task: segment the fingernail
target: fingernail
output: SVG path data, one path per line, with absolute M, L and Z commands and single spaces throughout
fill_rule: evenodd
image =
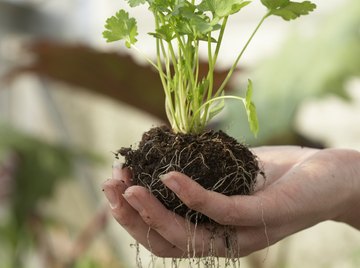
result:
M 115 160 L 112 166 L 112 178 L 115 179 L 120 179 L 121 175 L 122 167 L 123 167 L 123 163 L 120 162 Z
M 106 188 L 103 190 L 105 195 L 109 202 L 111 209 L 116 209 L 119 205 L 120 204 L 119 197 L 116 191 L 110 188 Z
M 140 212 L 141 211 L 143 210 L 143 206 L 142 205 L 139 201 L 137 197 L 130 191 L 126 190 L 123 195 L 123 196 L 128 203 L 136 210 Z
M 174 192 L 179 192 L 180 188 L 179 184 L 178 183 L 173 177 L 168 174 L 162 174 L 164 175 L 159 175 L 159 179 L 170 189 Z
M 118 160 L 114 160 L 112 167 L 114 169 L 122 169 L 123 165 L 123 163 Z

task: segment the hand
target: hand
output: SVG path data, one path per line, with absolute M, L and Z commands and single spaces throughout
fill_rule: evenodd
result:
M 112 215 L 136 240 L 158 256 L 171 257 L 205 256 L 211 254 L 217 256 L 241 257 L 271 245 L 288 236 L 323 221 L 332 220 L 345 222 L 360 230 L 360 215 L 358 206 L 360 199 L 360 153 L 355 151 L 336 149 L 317 150 L 308 148 L 292 147 L 263 147 L 252 150 L 258 157 L 266 175 L 266 180 L 259 176 L 256 192 L 249 196 L 227 196 L 206 190 L 186 176 L 177 172 L 170 172 L 162 178 L 163 183 L 175 193 L 189 207 L 206 215 L 223 226 L 217 228 L 215 232 L 205 225 L 197 226 L 168 210 L 143 187 L 131 185 L 131 173 L 128 168 L 114 167 L 113 178 L 104 183 L 104 191 L 111 205 Z M 237 249 L 231 252 L 228 249 Z

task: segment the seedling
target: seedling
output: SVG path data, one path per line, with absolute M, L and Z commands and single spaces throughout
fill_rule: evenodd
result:
M 144 133 L 137 149 L 121 148 L 117 153 L 125 157 L 125 166 L 131 167 L 133 183 L 145 187 L 163 203 L 165 207 L 197 224 L 206 223 L 217 224 L 207 217 L 186 207 L 179 198 L 161 183 L 159 176 L 170 171 L 179 171 L 186 174 L 207 189 L 227 195 L 250 194 L 254 191 L 257 176 L 263 173 L 259 167 L 258 160 L 247 147 L 220 131 L 207 130 L 209 121 L 223 110 L 225 99 L 230 98 L 240 100 L 244 105 L 251 131 L 256 135 L 259 129 L 255 106 L 252 101 L 253 85 L 249 78 L 245 97 L 225 95 L 225 89 L 245 51 L 264 21 L 271 16 L 278 16 L 285 20 L 293 20 L 314 10 L 316 5 L 308 1 L 298 2 L 287 0 L 261 0 L 262 5 L 266 6 L 266 11 L 238 53 L 226 77 L 218 88 L 214 88 L 214 75 L 229 18 L 250 4 L 250 1 L 238 0 L 128 0 L 130 7 L 146 4 L 154 17 L 154 31 L 148 34 L 154 37 L 156 48 L 156 59 L 145 58 L 159 74 L 165 95 L 165 109 L 171 128 L 159 127 Z M 138 33 L 137 22 L 124 10 L 120 10 L 106 21 L 106 29 L 102 34 L 108 42 L 124 40 L 126 47 L 139 51 L 136 45 Z M 200 43 L 204 43 L 207 49 L 208 73 L 201 77 L 199 58 Z M 203 253 L 212 256 L 211 251 Z

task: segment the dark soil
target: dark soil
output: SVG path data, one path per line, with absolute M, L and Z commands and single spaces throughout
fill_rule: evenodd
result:
M 127 148 L 121 148 L 117 153 L 125 157 L 125 166 L 130 167 L 133 173 L 133 183 L 147 188 L 169 209 L 180 215 L 188 218 L 193 222 L 203 223 L 212 221 L 209 218 L 186 207 L 176 195 L 165 187 L 159 179 L 159 175 L 172 171 L 179 171 L 187 175 L 200 184 L 206 189 L 222 193 L 226 195 L 248 195 L 252 193 L 254 189 L 257 175 L 260 171 L 257 159 L 245 145 L 239 143 L 233 138 L 221 131 L 207 131 L 203 133 L 195 135 L 174 133 L 166 127 L 155 127 L 144 133 L 141 141 L 137 149 Z

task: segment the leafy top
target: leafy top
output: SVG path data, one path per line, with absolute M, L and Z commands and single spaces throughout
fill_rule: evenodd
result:
M 139 5 L 143 4 L 147 1 L 145 0 L 127 0 L 128 4 L 129 2 L 130 7 L 135 7 Z
M 156 40 L 157 57 L 156 62 L 146 58 L 151 65 L 158 71 L 165 94 L 165 111 L 174 131 L 189 133 L 197 133 L 203 130 L 211 118 L 219 113 L 224 107 L 224 99 L 233 98 L 242 101 L 245 107 L 252 132 L 256 135 L 258 127 L 255 105 L 251 100 L 253 89 L 251 79 L 248 83 L 247 93 L 245 97 L 225 96 L 224 90 L 248 45 L 266 18 L 273 15 L 278 16 L 286 20 L 293 20 L 314 10 L 316 5 L 308 1 L 298 2 L 287 0 L 261 0 L 262 4 L 267 8 L 267 12 L 262 18 L 238 55 L 222 84 L 219 88 L 214 89 L 214 72 L 228 19 L 232 15 L 238 12 L 251 2 L 246 0 L 126 0 L 132 8 L 147 3 L 155 19 L 155 30 L 150 33 Z M 133 47 L 137 41 L 137 24 L 135 19 L 130 17 L 126 11 L 121 10 L 107 20 L 103 34 L 104 38 L 109 42 L 123 40 L 128 48 Z M 200 42 L 206 42 L 208 55 L 208 73 L 204 76 L 200 76 L 199 63 L 199 52 Z

